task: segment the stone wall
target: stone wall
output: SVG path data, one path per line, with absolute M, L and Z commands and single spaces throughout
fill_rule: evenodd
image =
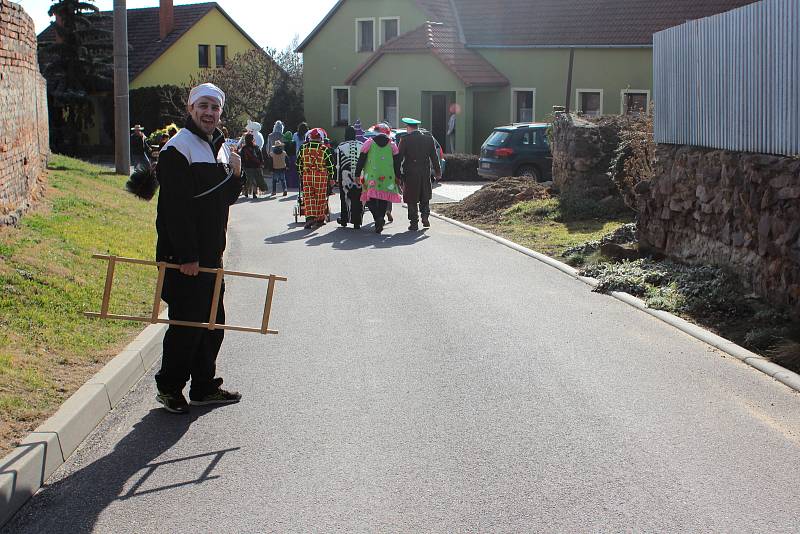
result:
M 48 116 L 46 94 L 46 84 L 38 68 L 36 35 L 32 19 L 18 5 L 7 0 L 0 0 L 0 224 L 15 224 L 21 215 L 30 205 L 32 197 L 40 186 L 49 150 Z
M 800 312 L 800 159 L 770 155 L 734 152 L 678 145 L 659 145 L 656 150 L 654 179 L 637 184 L 638 231 L 640 243 L 687 262 L 716 264 L 730 267 L 748 283 L 755 292 L 778 304 L 788 304 Z
M 616 117 L 604 117 L 591 121 L 565 113 L 558 113 L 554 121 L 552 145 L 554 186 L 563 193 L 573 193 L 589 198 L 599 200 L 619 193 L 611 178 L 610 169 L 619 141 L 620 122 Z

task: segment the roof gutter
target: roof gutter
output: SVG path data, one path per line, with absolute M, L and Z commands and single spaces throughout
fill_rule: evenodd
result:
M 305 39 L 299 44 L 295 50 L 295 53 L 303 53 L 304 50 L 313 39 L 338 10 L 344 2 L 346 0 L 339 0 L 329 11 Z

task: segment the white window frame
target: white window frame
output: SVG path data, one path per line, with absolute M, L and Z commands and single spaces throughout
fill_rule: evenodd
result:
M 631 93 L 646 93 L 647 97 L 647 101 L 646 106 L 644 113 L 648 113 L 649 111 L 651 99 L 651 91 L 642 89 L 623 89 L 620 93 L 620 114 L 623 115 L 627 114 L 625 108 L 625 95 Z
M 376 19 L 373 17 L 368 17 L 364 18 L 355 18 L 355 52 L 360 53 L 372 53 L 377 49 L 376 43 L 376 39 L 379 28 L 376 28 Z M 372 47 L 373 47 L 371 51 L 363 51 L 359 50 L 359 46 L 361 41 L 360 30 L 360 22 L 365 22 L 367 21 L 371 21 L 373 25 L 372 40 Z
M 400 108 L 399 87 L 377 87 L 377 93 L 376 91 L 377 101 L 377 105 L 376 122 L 380 122 L 383 120 L 382 111 L 381 91 L 391 91 L 395 92 L 396 96 L 397 112 L 397 117 L 398 123 L 400 118 Z M 392 124 L 390 128 L 399 128 L 398 124 Z
M 379 31 L 379 39 L 378 46 L 383 45 L 386 41 L 383 22 L 387 20 L 397 20 L 397 32 L 398 37 L 401 33 L 400 26 L 400 17 L 393 16 L 391 17 L 379 17 L 378 21 Z
M 533 96 L 532 101 L 531 122 L 535 122 L 536 100 L 536 88 L 532 88 L 512 87 L 510 94 L 511 99 L 510 106 L 510 112 L 511 124 L 517 123 L 516 116 L 516 93 L 525 92 L 530 92 Z
M 336 90 L 347 90 L 348 108 L 348 113 L 346 119 L 349 126 L 351 123 L 351 86 L 331 86 L 331 126 L 334 127 L 341 126 L 337 124 L 336 118 L 337 116 L 337 107 Z
M 585 112 L 584 110 L 580 109 L 581 105 L 581 93 L 600 93 L 600 100 L 599 115 L 603 115 L 604 109 L 604 89 L 587 89 L 583 88 L 581 89 L 576 89 L 575 100 L 575 109 L 581 112 Z

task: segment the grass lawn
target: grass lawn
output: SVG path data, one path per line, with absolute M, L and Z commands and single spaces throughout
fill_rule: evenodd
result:
M 50 162 L 45 197 L 35 209 L 24 216 L 19 227 L 0 227 L 0 415 L 0 455 L 6 453 L 50 414 L 123 346 L 144 328 L 142 324 L 84 318 L 83 311 L 99 311 L 106 263 L 90 257 L 94 252 L 149 259 L 153 256 L 155 245 L 155 202 L 142 202 L 123 190 L 125 178 L 108 170 L 66 157 L 54 156 Z M 113 289 L 111 311 L 119 313 L 145 313 L 151 308 L 156 278 L 149 267 L 118 265 Z
M 594 213 L 582 213 L 576 210 L 564 210 L 558 197 L 517 203 L 501 212 L 496 220 L 465 220 L 461 217 L 455 217 L 464 222 L 485 230 L 552 257 L 559 257 L 567 248 L 597 239 L 615 230 L 624 224 L 632 222 L 633 216 L 629 214 L 611 216 Z M 433 208 L 448 217 L 448 205 L 444 205 Z

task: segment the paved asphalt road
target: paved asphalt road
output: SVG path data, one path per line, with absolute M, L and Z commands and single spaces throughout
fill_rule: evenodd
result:
M 206 533 L 345 531 L 383 532 L 534 531 L 799 532 L 800 397 L 786 387 L 614 299 L 591 293 L 583 283 L 505 247 L 437 220 L 427 233 L 405 233 L 404 210 L 396 206 L 397 220 L 380 236 L 373 234 L 371 220 L 360 232 L 328 225 L 313 233 L 292 224 L 292 197 L 236 204 L 232 212 L 228 267 L 289 275 L 276 294 L 273 326 L 281 330 L 280 336 L 228 333 L 220 358 L 219 373 L 245 396 L 240 405 L 196 410 L 184 417 L 164 413 L 155 402 L 151 372 L 5 530 L 5 532 Z M 230 322 L 257 323 L 264 291 L 255 281 L 229 280 L 227 302 Z

